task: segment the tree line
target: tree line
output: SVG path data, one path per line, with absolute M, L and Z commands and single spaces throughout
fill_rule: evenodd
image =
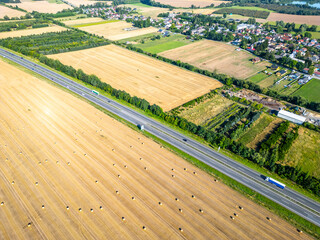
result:
M 267 19 L 270 13 L 269 11 L 252 10 L 246 9 L 227 8 L 223 8 L 216 11 L 213 13 L 222 14 L 235 14 L 249 17 L 258 18 Z

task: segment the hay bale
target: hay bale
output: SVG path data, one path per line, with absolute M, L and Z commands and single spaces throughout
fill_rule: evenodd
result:
M 144 142 L 140 143 L 143 145 L 144 145 Z
M 141 156 L 139 160 L 142 160 L 142 158 Z
M 144 230 L 146 230 L 146 227 L 144 226 L 141 228 Z
M 4 202 L 1 202 L 1 206 L 5 205 L 4 204 Z
M 170 170 L 175 171 L 175 169 L 173 168 Z
M 125 221 L 125 217 L 122 217 L 122 221 Z
M 234 216 L 238 217 L 238 214 L 236 213 L 234 213 Z
M 157 203 L 160 205 L 162 205 L 162 202 Z
M 175 175 L 172 175 L 172 177 L 175 177 Z
M 96 180 L 95 183 L 98 183 L 98 180 Z
M 192 195 L 192 198 L 195 198 L 195 195 Z
M 135 197 L 132 197 L 132 200 L 135 200 Z
M 243 207 L 241 206 L 238 207 L 240 208 L 238 209 L 243 210 Z
M 41 161 L 37 163 L 39 164 L 40 165 L 41 165 Z
M 201 209 L 198 210 L 202 213 L 203 213 L 203 210 Z
M 181 228 L 178 229 L 180 230 L 178 231 L 183 232 L 183 229 Z
M 46 208 L 45 207 L 45 205 L 42 205 L 42 209 Z
M 16 183 L 14 182 L 16 181 L 12 181 L 12 184 Z
M 187 168 L 184 168 L 185 171 L 187 171 Z
M 113 162 L 113 166 L 116 166 L 115 162 L 114 164 Z
M 302 230 L 298 229 L 297 228 L 298 233 L 302 234 L 304 232 Z
M 35 182 L 35 185 L 38 185 L 38 182 Z
M 31 221 L 29 224 L 28 222 L 28 227 L 31 227 L 31 223 L 32 225 Z
M 127 165 L 124 165 L 124 168 L 127 168 Z
M 147 170 L 147 167 L 144 167 L 145 170 Z
M 59 164 L 59 161 L 56 161 L 56 164 Z
M 119 191 L 117 189 L 116 194 L 119 194 Z
M 177 201 L 179 201 L 179 199 L 177 198 L 174 199 Z
M 133 148 L 132 144 L 131 146 L 130 144 L 130 148 Z
M 266 217 L 267 220 L 270 221 L 271 221 L 271 218 L 270 217 Z
M 115 149 L 112 149 L 112 151 L 115 151 Z
M 234 220 L 234 217 L 232 216 L 229 217 L 233 220 Z
M 196 175 L 198 173 L 194 172 L 192 173 Z
M 69 206 L 66 206 L 66 209 L 69 210 Z
M 218 182 L 218 180 L 216 179 L 213 180 L 216 182 Z
M 91 207 L 90 212 L 93 212 L 93 209 Z
M 82 210 L 82 208 L 81 208 L 78 209 L 80 213 Z
M 101 210 L 104 208 L 101 206 L 98 208 Z
M 72 163 L 68 162 L 67 161 L 67 165 L 70 165 Z
M 119 178 L 122 176 L 118 175 L 118 179 Z
M 184 211 L 180 208 L 179 211 L 180 212 Z

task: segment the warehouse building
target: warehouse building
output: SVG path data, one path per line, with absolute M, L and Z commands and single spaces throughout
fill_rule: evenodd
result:
M 298 115 L 284 110 L 280 110 L 278 113 L 278 117 L 285 119 L 289 121 L 300 125 L 304 123 L 306 119 L 305 117 L 301 116 Z

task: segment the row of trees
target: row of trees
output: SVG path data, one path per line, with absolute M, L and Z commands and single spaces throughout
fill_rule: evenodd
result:
M 220 9 L 216 11 L 215 12 L 215 13 L 220 14 L 235 14 L 249 17 L 258 18 L 267 19 L 270 13 L 269 11 L 252 10 L 246 9 L 226 8 L 222 8 L 224 9 Z
M 0 32 L 4 32 L 14 30 L 22 30 L 35 25 L 42 24 L 49 24 L 50 22 L 49 20 L 39 19 L 34 20 L 34 19 L 32 20 L 28 20 L 16 22 L 1 22 L 0 25 Z

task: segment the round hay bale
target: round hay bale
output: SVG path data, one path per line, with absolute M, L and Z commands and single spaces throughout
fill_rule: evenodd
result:
M 192 198 L 195 198 L 195 195 L 192 195 Z
M 4 202 L 1 202 L 1 206 L 5 205 L 4 204 Z
M 162 202 L 157 203 L 160 205 L 162 205 Z
M 22 154 L 21 150 L 20 153 L 21 154 Z
M 175 169 L 173 168 L 170 170 L 175 171 Z
M 118 179 L 119 178 L 122 176 L 118 175 Z
M 271 221 L 271 218 L 270 217 L 266 217 L 267 220 L 270 221 Z
M 303 231 L 299 229 L 296 230 L 301 234 L 303 233 Z
M 135 197 L 132 197 L 132 200 L 135 200 Z
M 41 161 L 37 163 L 39 164 L 40 165 L 41 165 Z
M 38 182 L 35 182 L 35 185 L 38 185 Z
M 196 175 L 198 173 L 194 172 L 192 173 Z
M 45 205 L 42 205 L 42 209 L 46 208 L 45 207 Z
M 144 226 L 141 228 L 144 230 L 146 230 L 146 227 Z
M 90 212 L 93 212 L 93 209 L 91 207 Z
M 45 162 L 48 162 L 48 159 L 45 159 Z
M 131 146 L 130 144 L 130 148 L 133 148 L 132 144 Z
M 213 180 L 216 182 L 218 182 L 218 180 L 216 179 Z
M 125 221 L 125 217 L 122 217 L 122 221 Z
M 74 155 L 76 152 L 77 151 L 73 151 Z
M 119 194 L 119 191 L 117 189 L 116 194 Z
M 69 206 L 66 206 L 66 209 L 69 210 Z
M 229 217 L 233 220 L 234 220 L 234 217 L 232 216 Z
M 82 208 L 81 208 L 78 209 L 80 213 L 82 210 Z
M 182 209 L 179 209 L 179 212 L 182 212 Z
M 142 142 L 142 145 L 144 145 L 144 142 Z
M 240 208 L 238 209 L 243 210 L 243 207 L 241 206 L 238 207 Z
M 160 146 L 160 148 L 163 148 L 163 146 Z
M 84 152 L 84 156 L 87 156 L 86 152 L 85 154 Z
M 56 161 L 56 164 L 59 164 L 59 161 Z
M 203 210 L 201 209 L 198 210 L 202 213 L 203 213 Z
M 147 167 L 144 167 L 145 170 L 147 170 Z
M 142 158 L 141 156 L 139 160 L 142 160 Z
M 16 183 L 14 182 L 16 181 L 12 181 L 12 184 Z
M 179 201 L 179 199 L 177 198 L 174 199 L 177 201 Z
M 70 165 L 72 163 L 68 162 L 67 161 L 67 165 Z
M 95 183 L 98 183 L 98 180 L 96 180 Z
M 184 168 L 185 171 L 187 171 L 187 168 Z
M 183 232 L 183 229 L 181 228 L 178 229 L 180 230 L 178 231 Z
M 112 151 L 115 151 L 115 149 L 112 149 Z
M 127 165 L 124 165 L 124 168 L 127 168 Z
M 172 177 L 175 177 L 175 175 L 172 175 Z
M 234 216 L 238 217 L 238 214 L 236 213 L 234 213 Z
M 114 164 L 113 162 L 113 166 L 116 166 L 115 162 Z
M 98 208 L 101 210 L 104 208 L 101 206 Z
M 31 227 L 31 223 L 28 223 L 28 227 Z

